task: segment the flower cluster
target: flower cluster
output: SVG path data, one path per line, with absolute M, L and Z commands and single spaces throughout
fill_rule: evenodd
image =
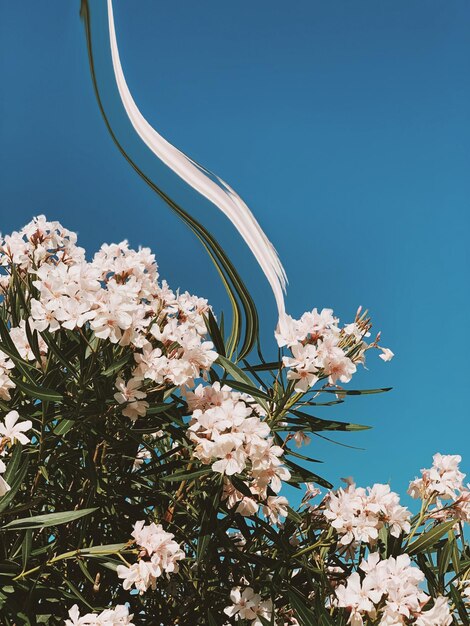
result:
M 255 593 L 251 587 L 247 587 L 242 591 L 240 587 L 236 587 L 231 590 L 230 597 L 232 604 L 224 609 L 224 612 L 227 616 L 232 617 L 236 620 L 251 620 L 251 626 L 263 626 L 262 620 L 258 619 L 261 616 L 267 620 L 271 620 L 273 609 L 273 604 L 271 599 L 262 599 L 260 595 Z
M 359 309 L 354 322 L 340 328 L 339 319 L 334 316 L 332 309 L 324 309 L 319 312 L 316 308 L 309 312 L 305 312 L 298 321 L 287 315 L 281 318 L 275 334 L 279 347 L 289 347 L 292 356 L 283 356 L 283 366 L 290 368 L 286 377 L 294 382 L 294 390 L 304 394 L 321 379 L 327 379 L 330 385 L 349 382 L 356 371 L 358 363 L 365 363 L 365 352 L 372 347 L 378 347 L 379 334 L 373 343 L 369 344 L 364 339 L 370 336 L 371 321 Z M 388 349 L 380 347 L 382 351 L 381 358 L 387 361 L 393 357 L 393 353 Z
M 91 613 L 81 616 L 77 605 L 74 605 L 69 611 L 69 618 L 65 622 L 65 626 L 135 626 L 132 622 L 133 615 L 130 615 L 128 608 L 124 605 L 118 605 L 113 609 L 107 609 L 98 614 Z
M 412 566 L 409 556 L 404 554 L 381 560 L 379 553 L 374 552 L 361 562 L 360 567 L 362 574 L 354 571 L 348 578 L 345 585 L 341 585 L 335 590 L 336 597 L 334 602 L 336 606 L 349 609 L 351 613 L 349 621 L 353 626 L 362 626 L 365 617 L 374 620 L 380 619 L 379 626 L 398 626 L 402 624 L 415 624 L 419 626 L 450 626 L 452 619 L 449 606 L 445 598 L 438 598 L 430 610 L 422 610 L 430 598 L 419 586 L 424 579 L 424 574 L 416 567 Z
M 116 568 L 118 576 L 123 579 L 123 586 L 126 591 L 134 587 L 142 594 L 149 588 L 156 589 L 156 579 L 165 573 L 169 574 L 178 572 L 178 561 L 183 559 L 185 555 L 177 542 L 173 540 L 174 535 L 163 530 L 161 525 L 153 523 L 146 525 L 144 521 L 139 521 L 135 523 L 132 535 L 136 543 L 140 548 L 139 561 L 129 566 L 120 565 Z
M 0 240 L 0 263 L 6 273 L 1 276 L 0 285 L 6 298 L 16 272 L 30 279 L 30 299 L 31 317 L 28 322 L 31 330 L 55 332 L 62 328 L 71 331 L 87 328 L 92 330 L 96 338 L 129 347 L 134 351 L 135 365 L 129 380 L 117 379 L 115 400 L 123 406 L 122 413 L 133 420 L 144 415 L 148 406 L 144 387 L 146 383 L 162 386 L 176 386 L 189 385 L 211 367 L 217 356 L 212 343 L 206 340 L 206 328 L 204 317 L 209 308 L 206 300 L 192 296 L 188 293 L 174 294 L 164 281 L 159 285 L 156 259 L 147 247 L 137 251 L 130 249 L 126 241 L 110 245 L 104 244 L 90 263 L 85 260 L 84 250 L 76 245 L 76 234 L 69 231 L 56 222 L 48 222 L 44 216 L 38 216 L 21 230 Z M 25 320 L 10 330 L 10 335 L 21 357 L 33 361 L 37 357 L 29 343 Z M 7 373 L 13 366 L 4 354 L 0 354 L 0 398 L 9 399 L 9 391 L 14 385 Z M 39 335 L 39 348 L 41 355 L 47 353 L 47 346 Z
M 390 529 L 391 535 L 397 537 L 403 532 L 409 532 L 411 514 L 405 507 L 401 506 L 398 494 L 391 491 L 388 485 L 376 484 L 371 488 L 360 488 L 351 483 L 347 488 L 332 492 L 326 497 L 324 515 L 340 536 L 339 544 L 346 545 L 360 541 L 373 545 L 377 539 L 379 530 L 386 524 Z
M 11 399 L 10 390 L 15 388 L 15 384 L 11 379 L 8 371 L 14 368 L 14 364 L 4 353 L 0 351 L 0 399 L 7 401 Z
M 3 457 L 7 454 L 9 448 L 17 442 L 25 445 L 31 441 L 24 433 L 32 428 L 32 423 L 29 419 L 18 423 L 19 417 L 18 411 L 10 411 L 5 417 L 3 422 L 0 422 L 0 433 L 1 437 L 0 444 L 0 457 Z M 0 476 L 0 496 L 4 496 L 6 492 L 10 490 L 10 486 L 1 475 Z M 0 474 L 5 472 L 7 468 L 2 458 L 0 458 Z
M 442 519 L 449 516 L 470 522 L 470 485 L 464 486 L 465 474 L 459 470 L 459 465 L 462 459 L 460 455 L 443 455 L 438 453 L 433 456 L 433 463 L 431 468 L 421 470 L 421 477 L 410 482 L 408 493 L 414 498 L 423 500 L 430 504 L 436 505 L 430 514 L 434 517 Z M 444 508 L 442 501 L 450 501 L 450 505 Z
M 186 397 L 189 409 L 192 413 L 188 434 L 195 445 L 193 455 L 205 464 L 211 464 L 212 470 L 225 476 L 224 498 L 228 501 L 228 507 L 237 506 L 237 511 L 243 515 L 253 515 L 259 508 L 258 499 L 265 501 L 263 511 L 275 523 L 281 515 L 286 516 L 287 498 L 268 494 L 268 487 L 275 495 L 281 490 L 282 482 L 290 479 L 290 472 L 282 463 L 281 458 L 284 452 L 282 448 L 274 443 L 268 423 L 262 419 L 263 411 L 250 396 L 235 391 L 217 382 L 210 386 L 199 385 L 194 392 L 187 392 Z M 244 472 L 248 475 L 248 481 L 245 483 L 253 498 L 241 493 L 232 484 L 229 477 Z

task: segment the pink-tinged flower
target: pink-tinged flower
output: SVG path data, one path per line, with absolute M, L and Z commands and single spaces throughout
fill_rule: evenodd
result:
M 449 626 L 452 624 L 453 620 L 449 605 L 447 599 L 441 596 L 435 599 L 433 607 L 431 609 L 423 611 L 416 619 L 416 626 Z
M 118 605 L 112 609 L 106 609 L 99 614 L 91 613 L 81 616 L 77 605 L 74 605 L 69 611 L 69 618 L 65 622 L 65 626 L 136 626 L 131 622 L 133 615 L 129 613 L 128 607 L 124 605 Z
M 80 617 L 80 613 L 79 610 L 78 605 L 73 605 L 69 611 L 68 613 L 70 619 L 66 620 L 65 622 L 65 626 L 79 626 L 84 623 Z
M 147 561 L 142 559 L 128 567 L 123 565 L 117 565 L 117 574 L 119 578 L 123 579 L 123 587 L 126 591 L 134 587 L 142 594 L 150 587 L 155 590 L 156 582 L 156 578 L 153 574 L 153 567 L 150 561 Z
M 373 545 L 377 539 L 379 530 L 387 523 L 393 536 L 398 536 L 403 532 L 408 532 L 410 528 L 410 512 L 399 504 L 399 498 L 397 494 L 391 491 L 388 485 L 375 484 L 371 489 L 357 488 L 354 484 L 349 484 L 347 488 L 329 493 L 326 499 L 324 515 L 340 536 L 340 543 L 347 546 L 354 541 L 362 541 Z
M 328 377 L 328 382 L 333 385 L 339 380 L 340 382 L 345 383 L 349 382 L 356 371 L 356 365 L 346 356 L 340 348 L 334 348 L 324 362 L 324 370 Z
M 229 509 L 236 507 L 236 512 L 244 516 L 250 516 L 255 514 L 259 508 L 258 502 L 254 499 L 246 496 L 235 488 L 229 479 L 224 479 L 224 485 L 223 489 L 222 500 L 225 501 Z M 246 483 L 247 487 L 250 486 Z
M 152 523 L 146 526 L 144 521 L 135 522 L 134 530 L 132 534 L 137 545 L 142 548 L 139 561 L 129 566 L 118 566 L 117 571 L 119 577 L 123 579 L 123 588 L 128 590 L 134 587 L 142 594 L 150 587 L 155 590 L 157 578 L 165 574 L 176 573 L 178 569 L 178 562 L 185 557 L 184 553 L 179 544 L 174 539 L 174 535 L 163 530 L 162 526 Z
M 230 617 L 234 617 L 237 620 L 254 620 L 250 622 L 252 626 L 262 626 L 262 621 L 257 619 L 260 615 L 269 621 L 271 618 L 273 608 L 271 599 L 262 599 L 260 595 L 255 593 L 251 587 L 247 587 L 242 592 L 240 586 L 232 589 L 230 594 L 230 598 L 233 604 L 224 609 L 224 613 Z
M 262 504 L 262 508 L 264 516 L 269 519 L 272 524 L 278 524 L 282 518 L 286 518 L 288 514 L 288 501 L 286 497 L 282 496 L 269 496 L 266 500 L 266 504 Z
M 301 329 L 299 321 L 286 314 L 279 318 L 278 325 L 275 332 L 275 337 L 280 348 L 286 346 L 290 347 L 294 346 L 304 339 L 305 335 Z
M 220 473 L 230 476 L 234 474 L 242 472 L 246 465 L 246 455 L 241 447 L 237 448 L 236 449 L 234 440 L 227 439 L 220 442 L 221 443 L 216 442 L 214 447 L 213 454 L 221 459 L 212 464 L 212 471 Z
M 362 586 L 360 576 L 356 571 L 347 578 L 347 584 L 338 586 L 335 592 L 338 607 L 350 609 L 351 613 L 349 621 L 354 626 L 358 626 L 363 624 L 363 616 L 366 614 L 373 615 L 375 611 L 374 601 L 379 602 L 381 598 L 374 594 L 374 590 L 367 585 Z M 373 595 L 371 598 L 371 591 Z
M 463 589 L 462 594 L 467 601 L 470 601 L 470 580 L 465 580 L 467 581 L 463 581 L 464 588 Z
M 147 410 L 149 405 L 144 399 L 147 395 L 141 388 L 143 380 L 139 377 L 135 377 L 126 382 L 120 377 L 116 381 L 115 386 L 118 390 L 114 395 L 115 400 L 120 404 L 127 404 L 122 410 L 123 415 L 130 418 L 132 421 L 136 421 L 140 417 L 145 416 Z
M 15 383 L 11 380 L 9 376 L 6 372 L 6 370 L 0 370 L 0 398 L 4 400 L 11 400 L 10 390 L 16 387 Z
M 18 352 L 23 359 L 31 361 L 37 360 L 35 356 L 31 346 L 30 346 L 26 331 L 26 324 L 25 320 L 21 320 L 19 326 L 10 329 L 10 336 Z M 39 348 L 42 355 L 47 353 L 47 345 L 39 334 L 38 339 Z M 31 329 L 31 326 L 30 320 L 28 323 Z
M 297 448 L 301 448 L 303 445 L 307 445 L 311 442 L 311 438 L 302 431 L 300 430 L 295 432 L 294 437 L 293 436 Z
M 305 495 L 304 493 L 303 501 L 307 501 L 314 498 L 320 494 L 321 493 L 320 489 L 316 487 L 314 483 L 310 482 L 306 482 L 308 483 L 305 483 Z
M 30 442 L 30 440 L 24 433 L 32 428 L 32 423 L 29 419 L 22 422 L 18 422 L 20 416 L 17 411 L 10 411 L 5 417 L 3 423 L 0 423 L 0 433 L 4 438 L 8 438 L 12 443 L 19 442 L 24 445 Z
M 10 485 L 6 482 L 2 476 L 0 474 L 0 495 L 1 496 L 5 495 L 7 492 L 11 490 L 11 489 Z M 6 470 L 6 466 L 4 462 L 0 459 L 0 473 L 1 474 L 5 472 Z
M 322 363 L 319 361 L 316 347 L 310 344 L 296 344 L 291 349 L 292 357 L 283 356 L 283 363 L 285 367 L 289 367 L 290 369 L 287 375 L 287 379 L 296 381 L 294 388 L 296 391 L 304 393 L 318 381 L 318 373 Z
M 372 553 L 360 563 L 360 568 L 364 574 L 363 578 L 357 571 L 350 575 L 345 584 L 341 585 L 335 591 L 336 597 L 335 606 L 350 609 L 351 613 L 349 622 L 355 624 L 362 624 L 365 619 L 375 620 L 380 615 L 380 626 L 396 626 L 408 623 L 407 619 L 419 612 L 429 597 L 420 589 L 420 585 L 424 579 L 424 575 L 417 567 L 413 567 L 408 555 L 400 555 L 396 558 L 381 559 L 379 552 Z
M 390 349 L 386 348 L 381 348 L 379 349 L 383 352 L 379 356 L 383 361 L 387 362 L 391 360 L 394 356 L 394 354 Z
M 432 502 L 439 498 L 445 500 L 457 500 L 458 494 L 463 488 L 463 481 L 466 475 L 459 471 L 460 455 L 443 455 L 438 453 L 433 456 L 433 464 L 431 469 L 421 469 L 421 477 L 410 482 L 408 493 L 414 498 L 428 499 Z
M 88 302 L 69 297 L 62 300 L 62 306 L 55 311 L 55 318 L 60 321 L 62 327 L 71 330 L 82 327 L 87 322 L 95 317 L 95 311 L 91 310 Z M 55 329 L 51 328 L 51 332 Z

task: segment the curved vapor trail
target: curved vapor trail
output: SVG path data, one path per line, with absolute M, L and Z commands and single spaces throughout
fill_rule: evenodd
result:
M 285 271 L 274 248 L 251 211 L 239 195 L 225 182 L 171 144 L 154 129 L 142 115 L 134 100 L 126 82 L 121 65 L 115 30 L 112 0 L 108 0 L 108 23 L 113 67 L 117 85 L 123 106 L 135 130 L 141 139 L 157 157 L 187 183 L 221 210 L 237 229 L 257 260 L 272 288 L 280 317 L 285 313 L 284 296 L 287 281 Z

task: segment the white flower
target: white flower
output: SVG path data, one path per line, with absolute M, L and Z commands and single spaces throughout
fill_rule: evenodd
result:
M 240 586 L 232 589 L 230 594 L 230 598 L 233 604 L 224 609 L 224 613 L 230 617 L 234 617 L 237 621 L 241 619 L 246 620 L 251 620 L 251 626 L 262 626 L 262 621 L 256 618 L 261 616 L 270 621 L 273 609 L 271 599 L 263 600 L 260 595 L 255 593 L 250 586 L 241 591 Z
M 463 595 L 467 601 L 470 601 L 470 580 L 466 580 L 462 582 L 464 586 L 462 593 Z
M 321 493 L 320 489 L 316 487 L 314 483 L 310 482 L 306 482 L 308 483 L 305 483 L 305 493 L 303 497 L 303 501 L 306 501 L 314 498 L 320 494 Z
M 134 616 L 129 614 L 129 609 L 124 605 L 118 605 L 113 609 L 106 609 L 99 614 L 94 614 L 90 613 L 81 617 L 79 611 L 78 606 L 74 605 L 69 611 L 69 618 L 65 622 L 65 626 L 135 626 L 131 621 Z
M 69 619 L 65 621 L 65 626 L 80 626 L 84 623 L 83 619 L 80 618 L 80 614 L 79 610 L 78 605 L 73 605 L 69 611 Z
M 259 505 L 257 501 L 252 498 L 246 497 L 248 496 L 243 496 L 236 506 L 236 512 L 243 516 L 247 516 L 247 517 L 255 515 L 259 509 Z
M 145 392 L 141 391 L 142 382 L 142 378 L 138 377 L 131 378 L 127 383 L 120 377 L 116 380 L 115 387 L 119 390 L 114 395 L 114 397 L 119 404 L 127 404 L 122 410 L 122 415 L 129 417 L 132 421 L 136 421 L 138 417 L 145 416 L 149 404 L 144 399 L 147 395 Z
M 278 325 L 275 332 L 275 337 L 279 347 L 289 346 L 290 347 L 294 346 L 302 340 L 305 336 L 300 327 L 299 321 L 295 320 L 289 315 L 285 314 L 279 318 Z
M 366 613 L 373 614 L 375 609 L 374 602 L 380 601 L 381 596 L 372 588 L 368 585 L 362 585 L 360 577 L 358 573 L 354 572 L 347 578 L 347 584 L 338 586 L 335 592 L 337 600 L 337 606 L 347 608 L 351 611 L 350 623 L 355 624 L 363 624 L 362 615 Z
M 295 380 L 295 390 L 299 392 L 305 392 L 319 380 L 318 375 L 321 363 L 319 361 L 316 347 L 310 344 L 305 345 L 297 344 L 292 347 L 292 357 L 283 357 L 283 362 L 284 366 L 291 368 L 287 375 L 288 380 Z
M 328 376 L 329 383 L 333 385 L 338 380 L 343 383 L 349 382 L 356 371 L 356 365 L 346 356 L 345 356 L 341 348 L 334 348 L 329 351 L 328 357 L 324 360 L 323 367 L 325 372 Z
M 0 369 L 0 398 L 7 401 L 11 399 L 10 390 L 15 388 L 15 384 L 10 378 L 5 369 Z
M 384 606 L 380 625 L 385 626 L 395 626 L 405 624 L 405 619 L 420 611 L 420 607 L 428 600 L 428 596 L 418 587 L 424 579 L 424 574 L 417 568 L 411 566 L 409 555 L 400 555 L 396 558 L 380 559 L 380 554 L 376 552 L 371 554 L 361 562 L 360 568 L 365 575 L 362 579 L 358 572 L 352 573 L 348 578 L 345 585 L 341 585 L 335 590 L 336 599 L 334 604 L 339 607 L 347 608 L 351 611 L 350 624 L 362 624 L 366 617 L 375 620 L 379 610 L 379 604 Z
M 4 438 L 8 438 L 13 444 L 17 441 L 24 445 L 30 442 L 30 440 L 24 433 L 32 428 L 32 423 L 29 419 L 18 423 L 19 415 L 17 411 L 11 411 L 4 417 L 4 423 L 0 423 L 0 433 Z
M 458 455 L 443 455 L 438 453 L 433 456 L 433 466 L 429 469 L 422 469 L 421 472 L 422 477 L 410 482 L 408 493 L 414 498 L 418 498 L 427 499 L 434 502 L 437 498 L 455 500 L 458 498 L 458 492 L 462 491 L 465 474 L 459 471 L 459 464 L 462 458 Z
M 388 485 L 375 484 L 371 489 L 358 488 L 353 484 L 349 484 L 346 489 L 340 489 L 336 492 L 330 492 L 326 499 L 324 515 L 340 535 L 340 544 L 347 545 L 354 541 L 362 541 L 373 545 L 378 536 L 378 532 L 384 524 L 388 525 L 393 536 L 398 536 L 403 532 L 408 532 L 410 528 L 410 512 L 399 504 L 399 498 L 397 494 L 391 491 Z
M 279 347 L 289 347 L 291 355 L 283 356 L 283 366 L 289 368 L 287 379 L 294 381 L 294 389 L 299 393 L 306 393 L 321 378 L 328 378 L 329 385 L 334 385 L 338 381 L 345 383 L 350 381 L 357 368 L 356 363 L 365 363 L 365 352 L 372 347 L 377 347 L 377 340 L 369 345 L 364 340 L 370 336 L 371 324 L 365 315 L 361 315 L 361 308 L 359 308 L 354 322 L 340 328 L 338 318 L 334 317 L 332 309 L 324 309 L 320 312 L 316 309 L 303 314 L 299 321 L 287 315 L 281 316 L 275 334 Z M 382 360 L 390 360 L 394 354 L 389 349 L 380 347 Z
M 282 467 L 279 458 L 284 452 L 281 447 L 272 445 L 270 426 L 258 416 L 258 406 L 250 396 L 231 391 L 227 386 L 221 388 L 219 382 L 210 387 L 199 386 L 194 392 L 186 392 L 186 399 L 193 412 L 189 427 L 189 436 L 196 445 L 194 455 L 206 464 L 211 463 L 213 471 L 230 476 L 242 472 L 252 463 L 251 473 L 255 480 L 258 493 L 269 485 L 277 493 L 281 487 L 281 480 L 290 480 L 290 474 L 286 468 Z
M 235 442 L 231 439 L 222 440 L 216 441 L 213 450 L 213 455 L 218 457 L 221 459 L 213 463 L 212 468 L 214 472 L 225 474 L 229 476 L 238 473 L 242 472 L 246 465 L 246 455 L 242 448 L 236 448 L 236 440 Z
M 302 445 L 307 445 L 311 442 L 311 438 L 302 431 L 300 430 L 299 430 L 295 432 L 294 437 L 293 437 L 296 444 L 297 449 L 298 448 L 302 447 Z
M 287 517 L 288 513 L 287 507 L 288 505 L 288 501 L 286 497 L 282 496 L 269 496 L 266 501 L 262 508 L 264 515 L 269 519 L 272 524 L 277 524 L 283 518 Z
M 390 361 L 394 356 L 394 354 L 390 349 L 386 348 L 380 348 L 380 349 L 382 352 L 383 353 L 378 356 L 384 361 Z
M 21 320 L 19 326 L 10 329 L 10 336 L 18 352 L 23 359 L 31 361 L 34 361 L 36 358 L 31 346 L 30 346 L 26 331 L 26 324 L 25 320 Z M 47 345 L 42 338 L 38 334 L 38 343 L 41 354 L 47 354 Z M 29 327 L 32 328 L 30 323 L 28 320 Z
M 434 606 L 430 609 L 422 612 L 416 619 L 416 626 L 450 626 L 453 621 L 449 605 L 447 599 L 441 596 L 435 599 Z
M 1 475 L 0 477 L 0 497 L 6 494 L 7 492 L 11 490 L 10 486 Z M 0 459 L 0 471 L 3 472 L 7 469 L 6 468 L 4 464 Z
M 152 457 L 150 450 L 144 447 L 140 447 L 138 451 L 132 468 L 132 471 L 136 471 L 144 464 L 146 460 L 150 460 Z
M 123 579 L 123 586 L 126 591 L 134 587 L 142 594 L 150 587 L 155 589 L 157 579 L 164 574 L 176 573 L 178 569 L 178 561 L 186 557 L 177 542 L 173 540 L 174 535 L 163 530 L 162 526 L 152 523 L 146 526 L 144 521 L 137 521 L 134 526 L 132 534 L 137 545 L 141 547 L 143 551 L 138 562 L 130 566 L 118 565 L 117 570 L 118 576 Z
M 118 565 L 116 570 L 118 577 L 123 579 L 123 587 L 125 590 L 129 590 L 134 586 L 142 595 L 150 587 L 155 588 L 156 582 L 156 576 L 153 575 L 153 566 L 151 562 L 142 559 L 128 567 L 123 565 Z

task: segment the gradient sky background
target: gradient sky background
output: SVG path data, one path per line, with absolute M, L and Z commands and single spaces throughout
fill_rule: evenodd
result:
M 311 307 L 333 307 L 344 321 L 351 320 L 359 303 L 369 309 L 386 345 L 397 354 L 389 365 L 372 355 L 366 371 L 355 377 L 354 388 L 394 386 L 390 394 L 351 399 L 342 406 L 325 409 L 318 415 L 373 425 L 371 431 L 334 436 L 341 442 L 366 448 L 355 451 L 314 438 L 310 452 L 326 464 L 312 468 L 336 483 L 340 476 L 354 475 L 359 484 L 390 481 L 394 489 L 403 491 L 421 467 L 429 466 L 433 452 L 464 454 L 463 470 L 469 470 L 469 321 L 470 81 L 470 4 L 465 0 L 374 0 L 322 2 L 317 0 L 236 2 L 175 2 L 115 0 L 115 19 L 124 70 L 134 98 L 146 117 L 168 140 L 223 177 L 244 197 L 280 253 L 290 280 L 286 307 L 295 317 Z M 7 234 L 41 212 L 79 232 L 81 244 L 93 253 L 102 241 L 130 240 L 131 244 L 151 246 L 169 283 L 209 298 L 216 311 L 227 307 L 222 287 L 198 242 L 133 172 L 115 148 L 101 118 L 92 89 L 78 1 L 14 2 L 0 1 L 0 230 Z M 275 304 L 263 276 L 236 233 L 214 210 L 202 215 L 239 268 L 258 303 L 267 355 L 274 347 Z

